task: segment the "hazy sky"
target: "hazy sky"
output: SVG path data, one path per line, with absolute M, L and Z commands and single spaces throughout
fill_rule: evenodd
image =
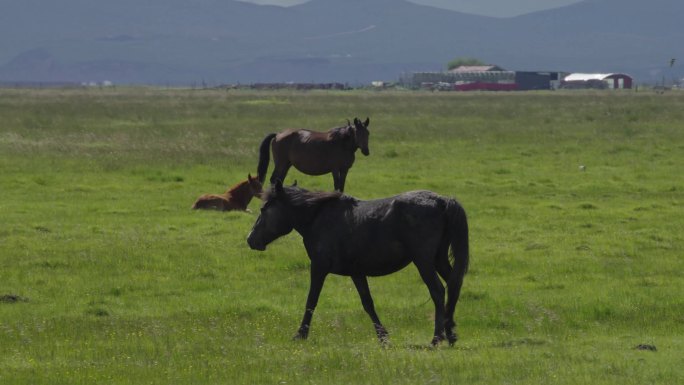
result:
M 513 1 L 509 0 L 408 0 L 415 3 L 450 9 L 462 12 L 478 14 L 490 16 L 501 17 L 513 16 L 545 9 L 548 9 L 579 2 L 582 0 L 517 0 Z M 304 3 L 309 0 L 240 0 L 243 1 L 260 4 L 268 4 L 286 6 Z

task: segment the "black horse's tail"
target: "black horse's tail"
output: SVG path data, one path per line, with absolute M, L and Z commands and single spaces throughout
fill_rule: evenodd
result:
M 272 140 L 276 135 L 275 133 L 271 133 L 266 136 L 262 141 L 259 150 L 259 161 L 257 169 L 257 177 L 262 185 L 265 181 L 268 167 L 270 160 L 270 145 Z
M 456 200 L 449 200 L 447 208 L 449 239 L 451 251 L 451 255 L 453 262 L 453 269 L 448 284 L 455 284 L 460 288 L 464 277 L 468 270 L 470 257 L 469 252 L 469 241 L 467 217 L 464 209 Z
M 453 266 L 447 280 L 447 299 L 445 308 L 447 317 L 445 324 L 445 333 L 450 345 L 453 345 L 457 340 L 457 336 L 454 330 L 455 324 L 453 317 L 460 295 L 464 277 L 468 270 L 469 266 L 469 241 L 467 217 L 464 209 L 456 200 L 450 199 L 447 202 L 446 214 L 447 214 L 447 234 L 451 251 Z

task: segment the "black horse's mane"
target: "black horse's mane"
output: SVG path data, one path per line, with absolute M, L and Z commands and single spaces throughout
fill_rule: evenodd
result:
M 333 200 L 348 199 L 354 199 L 338 191 L 328 192 L 322 192 L 310 191 L 300 188 L 292 186 L 287 187 L 283 187 L 284 192 L 280 194 L 284 194 L 286 201 L 291 205 L 297 207 L 306 208 L 315 207 L 322 203 Z M 263 202 L 267 202 L 272 199 L 276 198 L 279 194 L 273 187 L 266 192 Z

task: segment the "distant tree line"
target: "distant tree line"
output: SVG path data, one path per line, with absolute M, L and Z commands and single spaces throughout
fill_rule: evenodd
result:
M 462 66 L 482 66 L 487 64 L 480 60 L 475 58 L 465 57 L 460 57 L 452 60 L 448 62 L 447 69 L 450 70 Z

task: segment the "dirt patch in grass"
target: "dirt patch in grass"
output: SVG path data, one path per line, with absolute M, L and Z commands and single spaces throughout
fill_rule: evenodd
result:
M 657 349 L 655 345 L 645 344 L 640 344 L 635 347 L 636 351 L 637 350 L 656 351 L 657 351 Z
M 13 303 L 24 302 L 28 302 L 28 299 L 24 297 L 14 294 L 3 294 L 1 295 L 0 296 L 0 303 Z

